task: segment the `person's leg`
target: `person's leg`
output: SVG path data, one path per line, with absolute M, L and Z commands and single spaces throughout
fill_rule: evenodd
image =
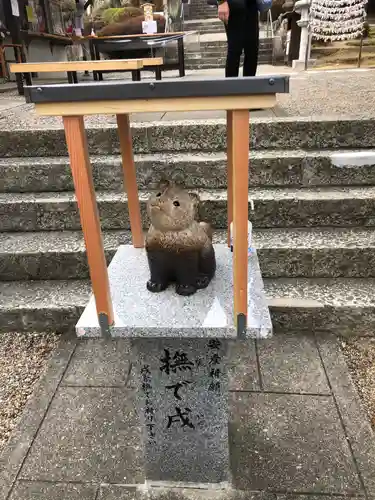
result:
M 227 36 L 227 56 L 225 74 L 226 77 L 238 77 L 239 75 L 240 58 L 244 47 L 244 34 L 243 15 L 237 13 L 230 13 L 228 23 L 225 27 Z
M 245 57 L 244 56 L 243 76 L 255 76 L 257 70 L 259 46 L 259 20 L 258 9 L 252 4 L 248 6 L 246 13 L 246 24 L 247 28 L 245 31 L 244 51 Z

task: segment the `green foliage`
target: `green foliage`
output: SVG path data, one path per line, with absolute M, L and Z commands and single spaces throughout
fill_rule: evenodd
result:
M 108 24 L 119 21 L 120 19 L 123 15 L 126 8 L 109 8 L 105 10 L 104 10 L 102 14 L 102 17 L 105 24 Z

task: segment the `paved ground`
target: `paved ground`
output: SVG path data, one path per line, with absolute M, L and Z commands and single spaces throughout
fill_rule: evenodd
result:
M 233 486 L 237 490 L 269 492 L 273 498 L 285 499 L 289 495 L 300 500 L 312 496 L 375 497 L 375 439 L 369 424 L 363 413 L 336 340 L 330 337 L 283 337 L 263 341 L 236 344 L 232 349 L 231 370 L 230 418 L 229 425 Z M 144 477 L 138 418 L 134 409 L 135 381 L 130 370 L 132 359 L 127 341 L 78 341 L 72 339 L 63 341 L 53 357 L 46 374 L 39 384 L 33 397 L 29 402 L 17 432 L 10 441 L 0 462 L 0 498 L 6 500 L 69 500 L 122 499 L 136 496 L 134 485 L 144 483 Z M 194 492 L 194 498 L 206 498 L 209 492 L 201 490 Z
M 274 109 L 255 112 L 251 115 L 258 120 L 270 120 L 276 117 L 280 120 L 340 119 L 367 119 L 375 116 L 375 104 L 373 82 L 375 71 L 370 69 L 351 70 L 294 72 L 289 68 L 261 65 L 259 69 L 259 75 L 290 75 L 290 94 L 278 94 L 277 105 Z M 5 130 L 12 130 L 24 128 L 61 128 L 61 118 L 36 116 L 32 104 L 25 104 L 24 98 L 19 96 L 14 91 L 0 94 L 0 129 Z M 133 115 L 131 120 L 137 122 L 221 119 L 225 116 L 223 112 L 211 111 L 212 112 L 160 113 L 150 113 Z M 207 78 L 216 78 L 222 76 L 223 70 L 202 70 L 188 72 L 187 77 L 196 79 Z M 86 120 L 89 126 L 97 127 L 115 123 L 115 118 L 111 116 L 91 117 Z M 169 72 L 166 77 L 175 77 L 174 72 Z M 130 78 L 128 74 L 125 79 Z

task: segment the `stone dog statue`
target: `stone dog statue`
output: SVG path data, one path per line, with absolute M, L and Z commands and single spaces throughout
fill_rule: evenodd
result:
M 146 248 L 151 277 L 147 284 L 147 289 L 151 292 L 160 292 L 166 289 L 173 281 L 176 285 L 177 294 L 185 296 L 192 295 L 199 289 L 206 288 L 215 274 L 216 264 L 214 249 L 212 243 L 212 231 L 210 225 L 202 222 L 198 223 L 195 219 L 196 211 L 199 200 L 180 187 L 165 182 L 156 193 L 149 198 L 147 205 L 147 210 L 151 223 L 146 239 Z

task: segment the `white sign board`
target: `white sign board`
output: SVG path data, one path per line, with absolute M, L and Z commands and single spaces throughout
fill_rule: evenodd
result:
M 146 34 L 152 34 L 157 33 L 157 24 L 155 20 L 151 21 L 143 21 L 142 24 L 142 32 Z

